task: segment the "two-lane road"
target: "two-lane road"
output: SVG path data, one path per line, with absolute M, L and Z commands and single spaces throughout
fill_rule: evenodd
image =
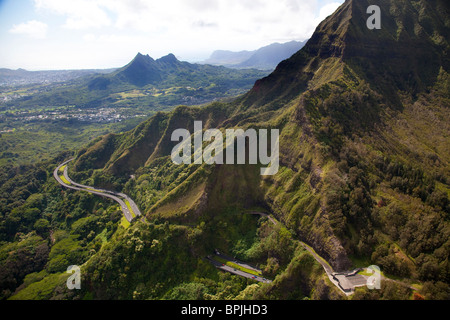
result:
M 215 260 L 212 255 L 207 257 L 207 258 L 209 262 L 210 262 L 217 268 L 224 271 L 243 277 L 257 281 L 263 283 L 268 283 L 272 282 L 272 281 L 260 276 L 259 276 L 249 273 L 243 271 Z M 229 260 L 227 261 L 232 262 L 243 267 L 248 267 L 248 265 L 244 264 L 241 263 L 235 260 L 233 261 Z M 252 270 L 260 272 L 262 271 L 255 269 L 251 266 Z M 223 255 L 219 257 L 223 258 Z
M 133 220 L 133 214 L 137 217 L 142 215 L 137 206 L 131 198 L 125 194 L 121 193 L 117 193 L 110 191 L 96 188 L 89 186 L 79 184 L 70 179 L 68 175 L 68 171 L 67 164 L 75 159 L 71 159 L 66 161 L 60 165 L 54 170 L 53 174 L 58 183 L 65 187 L 70 189 L 79 191 L 83 191 L 100 196 L 104 197 L 109 198 L 115 201 L 119 204 L 126 219 L 130 222 Z M 60 175 L 61 168 L 65 167 L 64 168 L 62 175 L 66 181 L 63 181 Z M 127 205 L 126 200 L 130 206 L 130 209 Z

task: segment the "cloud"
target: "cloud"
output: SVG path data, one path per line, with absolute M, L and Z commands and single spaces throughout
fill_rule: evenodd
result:
M 101 1 L 77 0 L 79 1 L 67 0 L 34 0 L 35 6 L 38 10 L 48 10 L 52 12 L 66 17 L 66 21 L 64 25 L 65 28 L 75 30 L 80 30 L 84 29 L 106 27 L 111 25 L 111 20 L 108 14 L 101 5 Z
M 168 0 L 162 1 L 128 0 L 34 0 L 36 8 L 48 10 L 66 17 L 65 28 L 72 29 L 83 29 L 109 27 L 108 33 L 114 29 L 148 33 L 150 36 L 156 34 L 185 39 L 190 38 L 194 41 L 198 39 L 206 39 L 211 36 L 209 29 L 200 27 L 213 27 L 214 31 L 223 41 L 233 39 L 248 43 L 264 37 L 269 41 L 274 40 L 303 40 L 310 36 L 318 23 L 319 6 L 324 1 L 314 0 Z M 341 4 L 336 1 L 325 5 L 320 11 L 320 19 L 324 18 Z
M 83 40 L 87 42 L 93 42 L 97 40 L 95 39 L 97 39 L 95 35 L 91 33 L 87 34 L 86 33 L 83 37 Z
M 48 25 L 42 22 L 34 20 L 32 20 L 25 23 L 22 23 L 17 25 L 13 25 L 13 26 L 9 31 L 10 33 L 17 34 L 22 34 L 37 39 L 42 39 L 46 38 L 48 27 Z
M 165 38 L 178 39 L 182 42 L 189 41 L 193 43 L 204 40 L 214 43 L 220 41 L 226 46 L 232 43 L 254 47 L 271 41 L 304 40 L 311 35 L 318 23 L 319 0 L 177 0 L 172 0 L 144 2 L 137 0 L 131 2 L 127 0 L 96 0 L 97 5 L 105 8 L 115 16 L 114 26 L 120 30 L 132 29 L 141 32 L 147 33 L 151 36 L 164 36 Z M 320 13 L 328 13 L 332 8 L 336 8 L 339 3 L 335 2 L 329 5 Z
M 329 16 L 335 12 L 336 10 L 342 3 L 337 2 L 333 2 L 323 6 L 320 10 L 319 17 L 319 22 L 322 21 Z
M 239 51 L 256 49 L 274 42 L 285 42 L 293 40 L 306 40 L 311 36 L 320 21 L 335 10 L 345 0 L 160 0 L 33 0 L 37 14 L 51 17 L 51 24 L 60 23 L 61 30 L 55 33 L 55 41 L 59 40 L 52 48 L 70 48 L 78 53 L 76 60 L 81 66 L 84 52 L 96 52 L 98 55 L 85 55 L 91 60 L 98 56 L 102 63 L 110 62 L 113 67 L 126 62 L 139 51 L 157 58 L 171 52 L 187 61 L 200 61 L 208 58 L 212 51 L 220 49 Z M 96 65 L 97 60 L 88 65 Z

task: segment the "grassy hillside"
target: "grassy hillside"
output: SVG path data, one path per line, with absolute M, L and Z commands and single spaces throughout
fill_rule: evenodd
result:
M 179 108 L 159 122 L 163 129 L 156 147 L 141 153 L 140 168 L 133 172 L 127 170 L 136 167 L 135 162 L 126 160 L 136 153 L 129 142 L 116 149 L 125 157 L 118 171 L 110 170 L 118 166 L 105 166 L 102 174 L 110 178 L 136 173 L 136 179 L 125 184 L 125 190 L 136 195 L 150 219 L 162 217 L 185 223 L 197 222 L 200 216 L 213 214 L 215 208 L 260 206 L 271 212 L 295 233 L 298 238 L 310 244 L 339 271 L 358 266 L 360 261 L 379 265 L 388 275 L 409 279 L 448 282 L 448 265 L 449 161 L 446 145 L 448 140 L 448 42 L 443 40 L 448 33 L 448 6 L 441 1 L 435 1 L 434 9 L 422 1 L 405 2 L 379 1 L 386 16 L 384 29 L 378 35 L 366 29 L 361 9 L 366 8 L 367 2 L 348 1 L 322 23 L 304 49 L 278 66 L 274 73 L 256 83 L 253 89 L 244 97 L 226 105 L 223 113 L 213 112 L 218 105 L 208 106 L 200 110 Z M 277 128 L 281 130 L 280 152 L 281 168 L 276 176 L 263 178 L 257 175 L 257 166 L 250 166 L 244 170 L 226 166 L 205 167 L 172 166 L 169 156 L 173 144 L 167 137 L 176 128 L 187 128 L 192 132 L 191 118 L 208 122 L 207 128 Z M 414 32 L 402 37 L 402 24 L 416 24 Z M 401 65 L 389 55 L 399 56 L 403 53 L 407 55 Z M 131 135 L 146 137 L 139 128 Z M 408 65 L 417 66 L 407 76 Z M 369 45 L 374 38 L 380 45 Z M 421 50 L 409 50 L 418 46 Z M 95 147 L 90 151 L 96 155 Z
M 100 206 L 103 201 L 68 191 L 59 192 L 54 182 L 48 180 L 50 169 L 16 173 L 18 180 L 33 179 L 30 187 L 6 199 L 3 226 L 6 236 L 2 259 L 8 263 L 26 242 L 21 232 L 32 239 L 27 255 L 33 255 L 47 235 L 33 236 L 38 225 L 45 231 L 45 218 L 54 230 L 62 230 L 65 234 L 45 249 L 41 265 L 33 265 L 29 272 L 36 273 L 45 268 L 45 274 L 34 274 L 28 278 L 11 267 L 2 279 L 17 279 L 9 283 L 3 297 L 34 294 L 36 282 L 55 283 L 67 259 L 59 247 L 68 248 L 64 252 L 83 265 L 85 286 L 77 298 L 96 299 L 346 299 L 330 282 L 318 262 L 301 246 L 300 241 L 306 242 L 337 271 L 377 264 L 385 276 L 396 281 L 383 281 L 382 289 L 377 291 L 359 290 L 352 299 L 449 299 L 449 200 L 448 109 L 449 103 L 448 34 L 450 26 L 447 1 L 376 1 L 383 9 L 385 27 L 378 34 L 365 27 L 367 1 L 348 0 L 331 16 L 321 23 L 305 47 L 291 58 L 281 63 L 271 75 L 258 81 L 249 93 L 229 103 L 214 103 L 201 108 L 179 107 L 170 113 L 159 113 L 130 132 L 104 136 L 77 152 L 77 159 L 68 171 L 76 181 L 128 193 L 145 214 L 146 222 L 136 221 L 126 228 L 118 227 L 114 206 Z M 280 171 L 274 176 L 260 176 L 259 165 L 174 165 L 169 156 L 175 144 L 169 140 L 174 129 L 185 128 L 192 133 L 194 120 L 202 120 L 205 129 L 212 128 L 276 128 L 280 130 Z M 257 265 L 273 283 L 263 285 L 220 272 L 202 259 L 216 249 Z M 50 217 L 48 206 L 29 200 L 30 194 L 52 191 L 44 197 L 56 214 Z M 273 214 L 279 224 L 247 214 L 250 210 Z M 59 287 L 49 295 L 64 297 Z M 58 203 L 59 197 L 66 197 L 71 201 Z

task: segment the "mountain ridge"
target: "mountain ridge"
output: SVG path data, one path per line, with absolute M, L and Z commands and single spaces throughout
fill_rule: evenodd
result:
M 377 86 L 378 78 L 372 79 L 368 72 L 380 72 L 379 64 L 393 65 L 386 54 L 374 53 L 379 59 L 364 72 L 356 66 L 360 58 L 370 60 L 373 52 L 364 47 L 364 34 L 376 34 L 366 28 L 363 11 L 367 1 L 356 2 L 348 0 L 333 15 L 320 24 L 306 46 L 289 59 L 281 62 L 272 74 L 256 82 L 254 88 L 242 98 L 226 106 L 220 104 L 200 109 L 189 109 L 179 108 L 171 114 L 165 133 L 157 145 L 166 147 L 150 150 L 137 162 L 128 161 L 137 150 L 133 151 L 124 143 L 115 156 L 116 160 L 110 159 L 104 171 L 117 175 L 132 173 L 135 169 L 150 166 L 157 160 L 170 156 L 171 144 L 168 137 L 171 128 L 186 128 L 192 132 L 192 119 L 198 117 L 208 124 L 205 128 L 213 128 L 214 122 L 218 128 L 261 126 L 264 122 L 268 127 L 281 127 L 280 162 L 294 177 L 307 168 L 308 197 L 316 199 L 316 205 L 308 209 L 316 219 L 298 226 L 299 218 L 305 214 L 291 206 L 291 213 L 296 219 L 289 218 L 281 207 L 287 205 L 287 200 L 280 200 L 272 195 L 270 185 L 280 183 L 281 176 L 263 179 L 267 188 L 248 187 L 246 192 L 232 193 L 217 203 L 237 203 L 245 195 L 247 205 L 265 203 L 276 216 L 287 224 L 293 224 L 303 240 L 312 245 L 319 253 L 328 258 L 333 267 L 338 270 L 344 270 L 351 265 L 345 238 L 342 234 L 343 230 L 338 231 L 328 223 L 321 226 L 319 222 L 331 214 L 325 202 L 334 185 L 326 183 L 331 178 L 323 172 L 328 162 L 342 157 L 342 153 L 350 144 L 349 139 L 354 133 L 363 136 L 387 122 L 387 112 L 399 112 L 398 105 L 406 103 L 400 92 L 410 90 L 413 95 L 421 94 L 424 90 L 414 82 L 405 87 L 403 81 L 396 82 L 396 71 L 402 81 L 402 68 L 394 69 L 389 76 L 385 86 Z M 361 198 L 355 201 L 355 209 L 340 209 L 336 223 L 341 226 L 341 219 L 350 219 L 353 225 L 360 225 L 369 217 L 373 202 L 370 188 L 362 171 L 360 181 L 350 189 Z M 214 184 L 206 176 L 204 193 L 203 202 L 193 203 L 182 215 L 186 219 L 200 208 L 212 205 L 206 194 L 216 194 Z M 157 212 L 166 212 L 163 204 L 168 204 L 182 194 L 192 180 L 187 180 L 170 194 L 160 204 L 148 209 L 148 216 L 158 216 Z M 236 176 L 241 171 L 238 167 L 226 168 L 222 166 L 216 170 Z M 394 2 L 385 0 L 377 2 L 383 7 L 397 7 Z M 82 166 L 85 157 L 92 154 L 80 154 L 76 166 Z M 316 230 L 325 229 L 327 237 L 319 236 Z M 435 70 L 435 64 L 425 64 L 423 68 Z M 408 59 L 417 60 L 413 53 L 409 53 Z M 315 192 L 323 193 L 323 197 L 313 197 Z M 360 211 L 360 216 L 353 216 L 352 210 Z M 304 205 L 305 198 L 297 202 L 297 206 Z M 221 109 L 221 118 L 213 115 Z M 249 181 L 258 181 L 254 175 L 251 179 L 247 174 Z M 400 12 L 412 9 L 407 5 Z M 142 134 L 142 142 L 148 135 Z M 287 193 L 282 198 L 290 199 Z M 442 62 L 447 59 L 444 52 Z M 434 73 L 434 84 L 438 76 Z M 412 45 L 406 40 L 405 46 Z M 158 124 L 155 117 L 152 123 Z M 213 170 L 210 177 L 216 176 Z M 138 128 L 133 135 L 137 136 Z M 360 38 L 354 39 L 358 33 Z
M 192 64 L 188 62 L 180 61 L 171 53 L 156 60 L 149 56 L 138 53 L 130 63 L 119 69 L 115 72 L 103 77 L 111 82 L 120 82 L 129 83 L 138 87 L 144 87 L 148 85 L 155 85 L 165 81 L 175 81 L 179 79 L 183 82 L 194 81 L 198 78 L 204 76 L 210 76 L 216 73 L 222 72 L 235 73 L 239 71 L 231 70 L 221 66 L 213 66 L 197 64 Z M 261 73 L 253 69 L 257 73 Z
M 155 60 L 151 56 L 138 53 L 128 64 L 109 73 L 103 74 L 91 74 L 85 77 L 81 77 L 48 91 L 11 102 L 11 106 L 30 107 L 54 105 L 59 106 L 65 106 L 69 103 L 83 107 L 111 107 L 148 106 L 155 110 L 165 109 L 182 104 L 195 105 L 236 96 L 245 92 L 253 85 L 255 81 L 269 72 L 254 69 L 238 70 L 216 66 L 193 64 L 178 60 L 172 53 Z
M 450 126 L 450 74 L 448 66 L 449 1 L 408 1 L 388 0 L 370 1 L 382 8 L 382 30 L 369 30 L 366 25 L 368 0 L 348 0 L 323 21 L 303 49 L 279 64 L 274 72 L 256 82 L 252 90 L 232 101 L 216 102 L 200 107 L 179 106 L 171 112 L 159 112 L 129 132 L 101 137 L 77 152 L 74 166 L 69 168 L 70 176 L 86 185 L 125 192 L 134 199 L 147 221 L 133 221 L 129 229 L 120 228 L 105 244 L 100 238 L 93 252 L 90 247 L 83 251 L 94 255 L 84 264 L 83 290 L 76 296 L 102 299 L 123 298 L 152 299 L 185 297 L 197 299 L 381 299 L 390 300 L 413 299 L 449 299 L 450 255 L 450 155 L 448 149 Z M 203 129 L 278 129 L 280 134 L 279 146 L 280 166 L 276 176 L 260 176 L 260 165 L 175 165 L 171 159 L 171 151 L 178 142 L 171 141 L 173 131 L 181 128 L 193 133 L 194 121 L 202 121 Z M 383 277 L 380 290 L 358 288 L 352 297 L 345 297 L 330 284 L 320 264 L 300 245 L 299 240 L 308 244 L 338 272 L 375 265 L 380 267 Z M 204 261 L 215 249 L 258 266 L 272 282 L 261 286 L 246 283 L 236 289 L 235 283 L 241 280 L 218 272 Z M 76 220 L 81 210 L 69 210 L 62 218 L 65 227 L 86 235 L 83 241 L 96 235 L 90 230 L 100 222 L 99 230 L 112 228 L 98 219 L 113 220 L 95 207 L 95 218 Z M 65 256 L 59 256 L 52 250 L 51 270 L 65 271 L 58 263 Z M 249 211 L 269 214 L 277 223 L 249 216 Z M 36 289 L 31 285 L 19 292 L 19 297 Z M 12 230 L 16 222 L 14 214 L 6 225 Z M 420 62 L 427 57 L 435 60 Z M 74 227 L 66 223 L 75 220 Z
M 388 1 L 378 1 L 374 2 L 383 8 L 382 12 L 383 22 L 390 27 L 379 30 L 368 30 L 366 26 L 366 9 L 370 4 L 364 0 L 359 2 L 347 1 L 335 12 L 334 16 L 339 17 L 339 24 L 329 19 L 324 20 L 317 28 L 313 36 L 308 42 L 305 50 L 300 50 L 290 59 L 280 63 L 274 72 L 268 76 L 256 82 L 254 87 L 248 95 L 250 105 L 258 99 L 258 91 L 267 92 L 275 92 L 287 83 L 289 90 L 283 89 L 285 95 L 292 89 L 294 96 L 297 92 L 307 88 L 307 82 L 311 88 L 311 80 L 318 79 L 320 84 L 320 76 L 323 71 L 314 66 L 322 66 L 321 62 L 324 58 L 328 60 L 327 67 L 333 71 L 343 67 L 341 61 L 362 79 L 368 82 L 382 94 L 398 105 L 399 96 L 390 89 L 399 88 L 403 91 L 412 90 L 423 91 L 427 85 L 433 84 L 436 80 L 441 65 L 448 70 L 449 62 L 448 54 L 449 50 L 448 42 L 441 40 L 448 37 L 449 29 L 442 22 L 437 30 L 436 37 L 440 37 L 443 48 L 438 45 L 434 45 L 430 34 L 424 35 L 419 21 L 415 21 L 416 25 L 416 31 L 422 38 L 416 37 L 415 50 L 407 50 L 413 45 L 411 39 L 397 38 L 393 35 L 402 34 L 404 23 L 401 16 L 393 17 L 386 12 L 386 8 L 392 6 L 393 10 L 411 11 L 412 5 L 407 5 L 400 8 Z M 450 11 L 441 1 L 436 1 L 445 9 L 440 10 L 444 15 Z M 392 59 L 386 59 L 386 50 L 391 50 L 394 55 Z M 379 75 L 381 70 L 385 70 L 386 82 Z M 377 87 L 385 83 L 391 81 L 382 88 Z M 435 51 L 440 49 L 443 54 L 437 54 Z M 408 70 L 410 66 L 416 66 L 412 71 Z M 283 84 L 276 79 L 284 79 Z M 426 49 L 431 45 L 433 50 Z M 409 83 L 400 79 L 408 79 Z M 264 93 L 266 97 L 272 95 Z M 339 61 L 332 60 L 336 57 Z M 276 93 L 272 96 L 278 97 Z M 386 44 L 381 43 L 386 40 Z
M 294 41 L 283 43 L 273 43 L 253 51 L 243 51 L 237 52 L 222 50 L 218 50 L 213 52 L 210 58 L 202 62 L 202 64 L 220 65 L 231 68 L 242 69 L 254 68 L 264 70 L 273 70 L 282 61 L 289 58 L 296 52 L 302 48 L 306 42 Z

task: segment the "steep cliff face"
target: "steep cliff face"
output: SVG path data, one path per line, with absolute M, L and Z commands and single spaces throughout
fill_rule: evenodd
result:
M 326 258 L 337 271 L 351 268 L 351 257 L 372 258 L 377 247 L 400 240 L 388 226 L 391 207 L 384 209 L 384 200 L 403 208 L 413 198 L 418 200 L 431 219 L 442 221 L 446 206 L 433 207 L 433 194 L 440 189 L 449 191 L 446 176 L 449 166 L 449 159 L 441 140 L 434 148 L 428 144 L 426 135 L 449 137 L 446 126 L 433 126 L 433 119 L 448 119 L 449 85 L 449 4 L 443 1 L 348 0 L 335 13 L 320 24 L 306 46 L 291 58 L 282 62 L 271 75 L 258 81 L 250 92 L 228 104 L 217 103 L 201 108 L 180 108 L 169 114 L 159 114 L 129 133 L 116 137 L 114 145 L 104 139 L 80 154 L 76 168 L 86 168 L 85 159 L 96 159 L 94 163 L 106 174 L 117 176 L 137 175 L 137 181 L 127 183 L 130 193 L 142 195 L 137 200 L 150 219 L 157 217 L 184 223 L 195 222 L 200 215 L 211 215 L 230 206 L 246 209 L 258 207 L 268 211 Z M 169 140 L 174 129 L 187 128 L 192 134 L 195 120 L 203 122 L 205 128 L 280 128 L 280 170 L 275 176 L 261 177 L 258 166 L 201 165 L 175 166 L 169 158 L 175 143 Z M 366 24 L 368 7 L 373 3 L 381 8 L 381 30 L 369 30 Z M 159 184 L 150 186 L 139 176 L 156 176 Z M 408 251 L 414 241 L 405 239 L 400 242 L 403 250 Z M 437 250 L 444 244 L 437 239 L 429 251 Z M 155 204 L 147 195 L 156 193 L 159 197 Z M 411 218 L 403 210 L 405 222 Z
M 427 89 L 436 82 L 441 67 L 448 71 L 449 65 L 449 27 L 448 23 L 449 5 L 444 1 L 354 1 L 352 8 L 352 14 L 353 18 L 349 30 L 346 35 L 346 48 L 343 55 L 344 61 L 363 79 L 367 81 L 377 90 L 392 100 L 397 99 L 396 90 L 404 91 L 415 95 Z M 382 25 L 380 30 L 369 30 L 364 27 L 367 7 L 372 4 L 378 4 L 381 10 Z

